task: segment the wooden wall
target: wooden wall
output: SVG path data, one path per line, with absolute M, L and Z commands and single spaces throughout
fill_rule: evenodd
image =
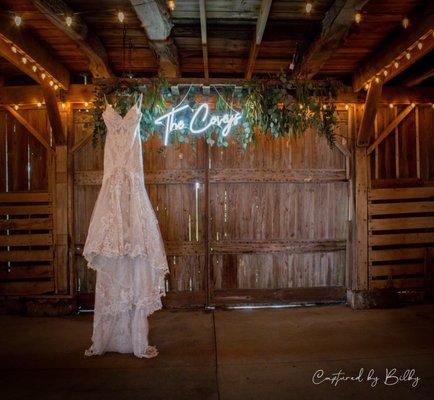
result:
M 184 143 L 164 148 L 160 139 L 154 137 L 144 144 L 144 166 L 148 192 L 158 218 L 167 250 L 171 272 L 167 282 L 168 295 L 165 303 L 172 306 L 285 301 L 343 299 L 346 274 L 346 258 L 348 207 L 349 202 L 348 163 L 345 157 L 337 148 L 330 149 L 325 140 L 319 138 L 311 131 L 299 139 L 274 139 L 259 136 L 257 143 L 244 151 L 232 143 L 228 148 L 207 148 L 201 140 L 196 147 Z M 102 145 L 88 143 L 74 155 L 74 174 L 75 240 L 79 286 L 84 303 L 87 293 L 94 292 L 95 274 L 87 268 L 81 255 L 92 211 L 100 186 L 102 174 Z M 91 118 L 87 112 L 77 110 L 73 113 L 75 143 L 86 135 L 86 122 Z M 339 135 L 348 136 L 348 112 L 343 110 L 339 112 L 340 124 Z

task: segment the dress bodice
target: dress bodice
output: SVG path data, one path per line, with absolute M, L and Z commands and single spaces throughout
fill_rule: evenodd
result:
M 139 104 L 134 104 L 123 118 L 112 106 L 108 104 L 102 115 L 107 129 L 107 133 L 104 154 L 104 179 L 111 176 L 117 171 L 124 173 L 142 173 L 143 169 L 142 153 L 139 130 L 140 121 L 142 116 Z

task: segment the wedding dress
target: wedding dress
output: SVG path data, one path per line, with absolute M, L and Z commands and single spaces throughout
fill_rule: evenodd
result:
M 164 278 L 168 268 L 163 242 L 156 217 L 146 191 L 144 183 L 142 152 L 139 130 L 142 96 L 123 118 L 107 101 L 103 116 L 107 131 L 104 153 L 104 170 L 102 186 L 94 208 L 83 253 L 88 263 L 89 267 L 97 271 L 92 346 L 86 351 L 85 355 L 98 355 L 110 351 L 122 353 L 133 353 L 139 357 L 152 357 L 158 354 L 156 348 L 148 345 L 148 316 L 162 307 L 161 298 L 164 294 Z

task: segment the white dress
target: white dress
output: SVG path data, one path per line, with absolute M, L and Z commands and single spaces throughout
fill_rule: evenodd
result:
M 89 267 L 97 271 L 92 346 L 86 351 L 85 355 L 98 355 L 110 351 L 122 353 L 133 353 L 139 357 L 151 357 L 156 355 L 156 349 L 148 344 L 148 316 L 162 307 L 161 298 L 164 294 L 164 278 L 169 269 L 157 220 L 144 185 L 143 163 L 139 127 L 141 117 L 140 104 L 135 104 L 123 118 L 106 102 L 103 118 L 107 128 L 107 133 L 104 154 L 104 170 L 102 186 L 94 208 L 83 253 L 88 263 Z

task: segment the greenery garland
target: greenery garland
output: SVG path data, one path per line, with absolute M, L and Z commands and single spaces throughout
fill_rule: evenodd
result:
M 341 86 L 338 82 L 329 80 L 325 81 L 299 80 L 288 79 L 286 73 L 281 73 L 275 81 L 253 80 L 244 88 L 226 87 L 218 88 L 212 87 L 216 99 L 215 108 L 223 113 L 230 113 L 234 110 L 242 113 L 242 123 L 231 130 L 231 138 L 245 148 L 254 140 L 256 134 L 270 134 L 274 137 L 287 136 L 300 136 L 309 128 L 315 129 L 319 136 L 324 136 L 332 147 L 335 140 L 334 130 L 337 123 L 334 101 Z M 143 141 L 155 133 L 163 135 L 164 128 L 154 126 L 154 119 L 168 111 L 168 106 L 188 102 L 192 108 L 199 93 L 197 87 L 191 86 L 182 93 L 173 95 L 166 80 L 160 77 L 153 80 L 148 84 L 139 86 L 133 81 L 118 80 L 108 85 L 96 85 L 94 105 L 92 109 L 94 138 L 104 139 L 106 132 L 106 128 L 102 118 L 102 113 L 105 107 L 105 98 L 121 115 L 125 114 L 143 92 L 142 114 L 140 130 Z M 209 130 L 203 133 L 208 144 L 228 147 L 228 138 L 221 135 L 220 130 Z M 190 133 L 187 126 L 185 129 L 171 132 L 170 143 L 181 142 L 191 142 L 195 144 L 198 138 Z

